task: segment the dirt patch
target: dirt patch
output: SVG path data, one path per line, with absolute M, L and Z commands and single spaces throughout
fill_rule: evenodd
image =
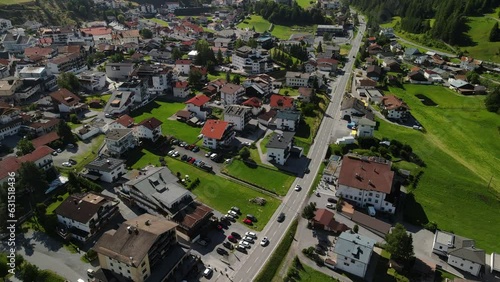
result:
M 432 100 L 426 96 L 422 94 L 415 94 L 416 97 L 419 98 L 422 103 L 427 106 L 437 106 L 439 105 Z

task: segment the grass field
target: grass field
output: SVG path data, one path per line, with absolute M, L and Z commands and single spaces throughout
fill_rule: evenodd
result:
M 35 2 L 31 0 L 0 0 L 0 5 L 7 5 L 18 4 L 30 2 Z
M 270 33 L 280 39 L 289 39 L 291 34 L 298 33 L 303 33 L 307 32 L 314 33 L 314 26 L 290 26 L 274 25 L 273 29 Z M 256 15 L 252 15 L 249 20 L 247 17 L 244 21 L 237 25 L 238 28 L 243 29 L 248 28 L 250 29 L 255 28 L 255 31 L 261 33 L 270 29 L 271 23 L 260 16 Z
M 60 201 L 58 200 L 52 203 L 48 206 L 46 210 L 46 214 L 49 215 L 53 214 L 55 210 L 62 202 L 68 198 L 69 194 L 69 192 L 68 192 L 63 195 L 62 196 L 62 200 Z
M 279 171 L 266 168 L 259 166 L 251 167 L 247 165 L 242 161 L 238 160 L 234 160 L 231 164 L 226 167 L 226 172 L 230 175 L 254 184 L 276 193 L 279 195 L 286 195 L 293 182 L 295 177 L 281 172 Z
M 281 202 L 276 199 L 221 177 L 206 172 L 196 168 L 191 165 L 176 159 L 170 158 L 166 158 L 167 165 L 174 175 L 179 172 L 183 175 L 189 175 L 192 180 L 199 178 L 201 182 L 192 192 L 196 195 L 198 200 L 219 211 L 223 214 L 233 206 L 238 206 L 241 210 L 243 214 L 252 214 L 256 216 L 259 221 L 252 226 L 255 230 L 262 230 L 269 220 Z M 128 154 L 127 165 L 133 168 L 139 169 L 151 164 L 159 167 L 159 156 L 145 149 Z M 260 197 L 267 199 L 267 203 L 264 207 L 249 203 L 249 199 Z
M 336 279 L 316 270 L 304 264 L 303 264 L 301 269 L 299 271 L 299 278 L 294 280 L 295 281 L 305 281 L 303 282 L 318 281 L 325 282 L 330 281 L 334 282 L 339 280 Z
M 169 25 L 168 24 L 166 21 L 160 19 L 154 18 L 153 18 L 149 19 L 149 20 L 158 24 L 161 26 L 165 27 Z
M 476 240 L 478 247 L 491 251 L 500 249 L 500 243 L 496 238 L 500 231 L 498 220 L 500 181 L 500 169 L 498 156 L 496 152 L 500 152 L 499 134 L 500 130 L 500 120 L 498 115 L 486 111 L 483 103 L 484 97 L 464 97 L 439 86 L 405 85 L 406 91 L 394 87 L 389 91 L 404 99 L 409 106 L 412 113 L 425 129 L 426 133 L 381 122 L 376 134 L 378 138 L 386 137 L 390 139 L 396 139 L 411 146 L 414 152 L 422 158 L 427 166 L 414 192 L 418 203 L 412 210 L 414 216 L 420 219 L 423 224 L 427 220 L 437 222 L 440 229 L 451 231 Z M 414 94 L 423 94 L 434 102 L 439 106 L 425 106 Z M 491 179 L 490 189 L 487 186 Z
M 469 52 L 470 56 L 476 57 L 480 59 L 497 62 L 500 62 L 500 42 L 489 42 L 489 35 L 493 25 L 498 21 L 489 17 L 484 16 L 482 17 L 469 17 L 468 25 L 470 29 L 467 33 L 476 44 L 475 46 L 462 47 L 463 50 Z
M 310 6 L 314 5 L 316 2 L 317 1 L 305 0 L 296 0 L 297 4 L 301 7 L 305 9 L 309 7 Z
M 328 100 L 324 95 L 318 94 L 316 95 L 320 100 L 319 105 L 319 109 L 315 110 L 315 117 L 307 116 L 303 115 L 302 119 L 296 132 L 295 139 L 295 145 L 299 146 L 304 148 L 304 155 L 307 155 L 309 149 L 312 144 L 313 140 L 320 125 L 323 117 L 323 113 L 327 106 Z
M 280 94 L 284 96 L 298 96 L 300 95 L 298 91 L 298 89 L 286 87 L 284 87 L 279 90 L 279 94 Z
M 189 126 L 188 124 L 180 122 L 176 120 L 169 120 L 168 118 L 185 107 L 185 103 L 173 102 L 154 101 L 138 110 L 131 113 L 131 116 L 134 117 L 136 123 L 140 122 L 145 119 L 152 117 L 156 117 L 163 122 L 162 127 L 162 133 L 165 135 L 172 135 L 179 139 L 190 143 L 194 143 L 198 140 L 197 137 L 200 134 L 201 128 Z

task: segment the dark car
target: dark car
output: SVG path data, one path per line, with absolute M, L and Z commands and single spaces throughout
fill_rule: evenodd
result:
M 277 219 L 278 222 L 283 222 L 285 219 L 285 215 L 282 211 L 282 213 L 280 213 Z
M 230 250 L 234 249 L 233 243 L 232 245 L 231 242 L 225 241 L 222 245 Z
M 239 233 L 235 232 L 231 232 L 231 236 L 236 237 L 234 238 L 240 239 L 241 237 L 241 235 Z
M 181 158 L 182 161 L 186 161 L 188 158 L 188 156 L 187 155 L 183 155 Z
M 248 214 L 247 213 L 246 218 L 252 221 L 253 222 L 257 222 L 257 218 L 253 215 L 252 214 Z
M 218 254 L 223 255 L 228 255 L 228 253 L 225 249 L 221 248 L 217 248 L 216 250 Z
M 189 162 L 189 163 L 193 164 L 196 160 L 197 159 L 193 158 L 187 162 Z
M 71 165 L 76 165 L 77 163 L 77 161 L 75 160 L 70 158 L 68 161 Z
M 198 146 L 194 146 L 191 151 L 193 152 L 197 152 L 201 150 L 200 149 Z
M 189 145 L 185 147 L 187 150 L 192 150 L 194 147 L 194 145 Z
M 337 203 L 337 200 L 333 198 L 329 198 L 326 200 L 330 203 Z
M 237 243 L 238 239 L 231 235 L 226 238 L 231 242 L 236 243 Z

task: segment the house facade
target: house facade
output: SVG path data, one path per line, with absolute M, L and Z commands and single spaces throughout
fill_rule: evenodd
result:
M 342 270 L 360 277 L 365 277 L 366 271 L 367 271 L 376 241 L 370 238 L 355 233 L 347 232 L 343 232 L 338 238 L 335 247 L 334 252 L 337 258 L 335 267 Z
M 207 107 L 206 104 L 210 101 L 209 97 L 203 94 L 194 97 L 185 102 L 188 111 L 195 114 L 196 118 L 203 121 L 207 119 L 207 118 L 211 113 L 211 108 Z
M 130 149 L 134 148 L 136 145 L 136 141 L 132 129 L 112 129 L 107 132 L 105 140 L 106 140 L 106 145 L 108 153 L 112 156 L 116 157 L 120 156 Z
M 222 102 L 223 100 L 224 105 L 228 105 L 239 104 L 243 95 L 245 94 L 245 89 L 243 86 L 231 83 L 226 83 L 220 90 L 220 95 Z
M 363 117 L 357 122 L 356 135 L 358 137 L 373 137 L 373 134 L 376 126 L 376 122 L 373 120 L 366 118 L 368 117 Z
M 234 130 L 239 131 L 243 131 L 246 126 L 250 120 L 251 118 L 251 108 L 246 106 L 233 105 L 225 107 L 224 114 L 224 121 L 231 123 L 234 127 Z
M 408 115 L 409 111 L 409 108 L 407 104 L 397 97 L 393 95 L 387 95 L 389 96 L 384 96 L 382 99 L 382 103 L 383 109 L 387 118 L 395 119 L 399 119 L 404 118 Z
M 270 72 L 273 68 L 273 64 L 269 57 L 268 51 L 263 49 L 253 49 L 247 46 L 243 46 L 236 50 L 234 52 L 232 56 L 232 65 L 239 69 L 244 71 L 250 74 L 257 74 Z
M 285 76 L 286 80 L 286 86 L 293 87 L 308 87 L 309 85 L 310 75 L 309 73 L 291 72 L 288 71 Z
M 225 146 L 229 145 L 233 140 L 236 134 L 234 130 L 234 126 L 230 123 L 226 121 L 216 120 L 207 120 L 201 132 L 203 136 L 203 146 L 214 150 L 219 148 Z
M 286 131 L 296 131 L 298 126 L 299 125 L 301 116 L 300 111 L 278 111 L 276 115 L 275 122 L 274 122 L 277 128 L 278 129 Z
M 271 162 L 275 162 L 275 163 L 280 165 L 284 165 L 290 156 L 293 145 L 293 139 L 296 133 L 292 132 L 283 132 L 274 134 L 266 146 L 267 150 L 267 160 Z
M 89 171 L 85 176 L 92 180 L 100 180 L 108 183 L 112 183 L 119 179 L 123 175 L 127 172 L 125 165 L 125 161 L 121 159 L 111 158 L 99 157 L 94 160 L 84 167 Z
M 175 84 L 174 88 L 173 86 L 173 93 L 174 97 L 179 98 L 185 98 L 189 95 L 191 94 L 190 88 L 189 87 L 189 83 L 186 81 L 178 81 Z
M 135 134 L 136 138 L 143 139 L 147 139 L 153 141 L 151 142 L 156 142 L 162 135 L 162 126 L 163 122 L 153 117 L 146 119 L 136 125 L 135 130 Z

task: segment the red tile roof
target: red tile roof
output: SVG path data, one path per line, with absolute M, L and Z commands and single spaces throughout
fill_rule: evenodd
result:
M 402 100 L 397 97 L 393 95 L 387 95 L 382 98 L 382 103 L 386 109 L 391 110 L 391 109 L 395 109 L 400 107 L 409 108 Z
M 340 62 L 336 60 L 331 58 L 321 58 L 317 60 L 317 64 L 329 64 L 336 65 Z
M 175 88 L 187 88 L 189 84 L 188 81 L 177 81 L 175 85 Z
M 84 28 L 80 29 L 81 32 L 90 35 L 95 36 L 111 34 L 112 33 L 112 29 L 104 27 L 95 27 L 91 28 Z
M 240 90 L 244 89 L 243 88 L 241 85 L 239 85 L 231 83 L 227 83 L 222 87 L 220 91 L 227 94 L 233 94 Z
M 198 107 L 200 107 L 207 103 L 210 99 L 210 98 L 205 95 L 201 94 L 203 95 L 198 95 L 185 102 L 185 104 L 192 104 Z
M 80 102 L 80 98 L 68 90 L 64 88 L 60 89 L 60 90 L 53 92 L 50 94 L 51 98 L 61 104 L 64 104 L 68 106 L 73 106 L 79 103 Z
M 273 108 L 292 108 L 294 104 L 294 99 L 289 97 L 286 97 L 281 95 L 273 94 L 270 98 L 270 106 Z
M 15 172 L 21 167 L 21 163 L 26 162 L 34 162 L 46 156 L 51 154 L 54 150 L 46 146 L 42 146 L 36 149 L 32 153 L 22 156 L 18 158 L 11 156 L 7 157 L 0 161 L 0 179 L 6 178 L 9 174 L 9 172 Z
M 137 125 L 142 126 L 143 126 L 151 130 L 153 130 L 157 128 L 163 124 L 163 122 L 153 117 L 146 119 L 141 122 Z
M 189 65 L 193 62 L 190 60 L 176 60 L 175 63 L 175 65 Z
M 52 142 L 57 140 L 60 138 L 56 131 L 52 131 L 32 140 L 32 143 L 35 148 L 41 147 L 42 146 L 47 145 Z
M 394 171 L 391 171 L 391 163 L 389 162 L 384 163 L 376 161 L 374 158 L 362 158 L 350 155 L 347 155 L 343 158 L 338 181 L 339 185 L 343 185 L 361 190 L 365 190 L 382 192 L 386 194 L 391 193 L 394 175 Z
M 199 72 L 203 75 L 206 75 L 208 71 L 207 68 L 203 67 L 192 66 L 190 69 L 190 71 L 196 70 L 201 71 Z
M 42 48 L 44 47 L 29 47 L 24 50 L 24 55 L 28 57 L 30 57 L 34 55 L 47 56 L 51 54 L 54 50 L 52 48 L 48 47 Z
M 120 124 L 125 127 L 128 127 L 134 124 L 134 119 L 131 117 L 127 115 L 123 115 L 121 116 L 115 120 L 115 122 Z
M 202 129 L 201 134 L 202 134 L 206 137 L 218 140 L 222 138 L 224 134 L 224 133 L 229 125 L 229 122 L 224 121 L 220 120 L 216 120 L 210 119 L 212 120 L 207 120 L 203 128 Z
M 56 126 L 60 121 L 61 120 L 56 118 L 52 118 L 45 122 L 34 122 L 30 124 L 29 123 L 29 127 L 36 129 L 48 128 Z
M 255 107 L 257 108 L 262 106 L 262 101 L 259 99 L 255 97 L 253 97 L 249 99 L 242 103 L 245 106 Z
M 315 213 L 315 218 L 314 216 L 313 221 L 322 225 L 333 231 L 338 232 L 342 232 L 350 229 L 346 225 L 338 222 L 334 219 L 334 213 L 326 209 L 317 209 Z

